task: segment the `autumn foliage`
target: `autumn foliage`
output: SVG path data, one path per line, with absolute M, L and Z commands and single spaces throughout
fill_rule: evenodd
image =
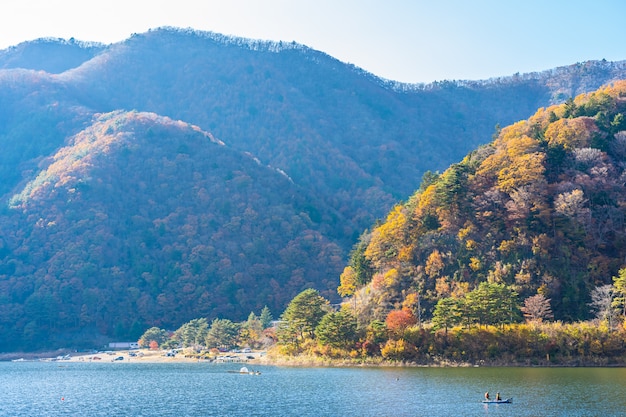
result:
M 452 301 L 439 305 L 439 311 L 485 323 L 496 323 L 490 315 L 493 309 L 481 305 L 477 298 L 481 283 L 515 295 L 515 299 L 492 308 L 501 309 L 497 323 L 515 322 L 522 317 L 512 306 L 519 305 L 529 320 L 583 320 L 593 316 L 589 306 L 592 290 L 601 283 L 608 284 L 623 265 L 626 254 L 626 232 L 623 226 L 626 215 L 626 192 L 624 186 L 626 151 L 626 81 L 621 81 L 558 105 L 542 108 L 529 118 L 501 129 L 492 143 L 477 149 L 442 173 L 429 173 L 420 188 L 407 202 L 392 209 L 384 222 L 360 237 L 363 250 L 353 252 L 353 258 L 362 254 L 372 271 L 370 280 L 342 294 L 354 293 L 347 305 L 354 305 L 362 321 L 385 320 L 390 328 L 402 325 L 402 307 L 410 304 L 414 314 L 431 319 L 438 301 L 448 298 Z M 443 328 L 448 328 L 451 321 L 437 317 Z M 482 303 L 492 302 L 494 298 L 489 296 Z

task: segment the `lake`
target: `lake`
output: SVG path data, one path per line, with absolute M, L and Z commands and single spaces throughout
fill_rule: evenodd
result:
M 0 416 L 28 417 L 65 416 L 396 416 L 622 416 L 626 415 L 626 369 L 622 368 L 299 368 L 247 365 L 251 369 L 261 371 L 260 375 L 229 373 L 238 370 L 240 365 L 200 363 L 154 363 L 0 362 Z M 499 390 L 503 398 L 513 397 L 513 404 L 488 405 L 480 403 L 486 390 L 494 396 Z

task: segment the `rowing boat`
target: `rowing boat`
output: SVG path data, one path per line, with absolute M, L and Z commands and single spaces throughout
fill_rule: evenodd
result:
M 508 403 L 512 403 L 512 398 L 507 398 L 509 399 L 493 400 L 483 400 L 482 403 L 489 404 L 495 404 Z

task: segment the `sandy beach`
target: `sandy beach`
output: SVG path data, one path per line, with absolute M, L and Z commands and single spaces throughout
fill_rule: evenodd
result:
M 216 355 L 197 356 L 191 352 L 187 352 L 181 351 L 175 354 L 170 351 L 143 349 L 129 350 L 110 351 L 94 353 L 73 353 L 53 359 L 71 362 L 123 362 L 146 363 L 191 363 L 204 362 L 227 363 L 263 363 L 262 357 L 265 356 L 265 352 L 257 351 L 245 353 L 235 352 L 227 352 Z

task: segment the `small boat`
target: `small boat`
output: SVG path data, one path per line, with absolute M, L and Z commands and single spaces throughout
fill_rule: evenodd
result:
M 499 404 L 512 403 L 512 398 L 507 398 L 509 399 L 493 400 L 483 400 L 482 403 L 489 404 Z
M 246 367 L 244 366 L 238 371 L 234 371 L 232 370 L 227 372 L 232 373 L 243 374 L 256 375 L 260 375 L 261 373 L 260 371 L 256 371 L 250 370 Z

